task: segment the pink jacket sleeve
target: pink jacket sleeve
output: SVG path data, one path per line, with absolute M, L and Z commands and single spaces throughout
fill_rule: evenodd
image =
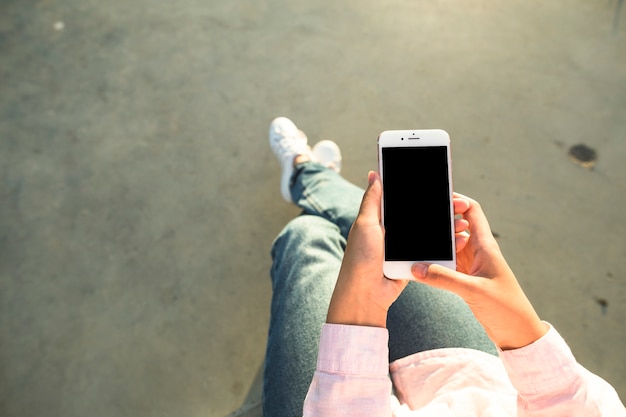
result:
M 388 331 L 382 328 L 324 324 L 322 331 L 317 367 L 304 404 L 304 417 L 321 416 L 327 417 L 338 416 L 360 417 L 387 416 L 391 415 L 391 382 L 388 376 L 389 369 L 388 356 Z
M 626 411 L 613 387 L 601 378 L 593 374 L 578 364 L 566 342 L 551 325 L 549 332 L 542 338 L 530 345 L 519 349 L 499 353 L 511 381 L 518 393 L 518 416 L 542 417 L 579 416 L 589 417 L 602 416 L 626 417 Z
M 322 330 L 317 368 L 304 404 L 305 417 L 366 416 L 371 417 L 390 416 L 392 412 L 391 381 L 389 377 L 388 348 L 388 333 L 386 329 L 355 326 L 333 325 L 325 324 Z M 578 364 L 567 345 L 555 329 L 551 328 L 543 338 L 526 347 L 500 353 L 500 357 L 510 379 L 518 394 L 516 407 L 511 403 L 510 415 L 529 417 L 594 416 L 626 417 L 626 411 L 614 389 L 605 381 L 588 371 Z M 395 409 L 398 414 L 424 416 L 434 412 L 437 416 L 441 415 L 438 408 L 411 410 L 405 405 L 401 406 L 396 400 Z

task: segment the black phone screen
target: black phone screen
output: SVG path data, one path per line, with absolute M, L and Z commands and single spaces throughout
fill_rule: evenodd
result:
M 382 171 L 384 202 L 385 250 L 385 261 L 441 261 L 453 259 L 453 250 L 448 171 L 448 146 L 433 146 L 431 147 L 392 147 L 382 148 Z

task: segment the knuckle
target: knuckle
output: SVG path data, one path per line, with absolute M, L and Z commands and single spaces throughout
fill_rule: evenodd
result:
M 441 266 L 436 264 L 431 264 L 428 269 L 428 279 L 429 279 L 441 285 L 448 281 L 446 276 L 443 272 Z

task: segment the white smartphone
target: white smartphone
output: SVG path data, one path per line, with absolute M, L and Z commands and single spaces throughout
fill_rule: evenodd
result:
M 456 260 L 452 177 L 450 147 L 450 136 L 443 130 L 433 129 L 431 130 L 392 130 L 382 132 L 378 139 L 378 150 L 379 172 L 382 180 L 383 192 L 381 207 L 381 216 L 385 232 L 383 273 L 388 279 L 413 279 L 410 266 L 419 261 L 440 264 L 452 269 L 456 269 Z

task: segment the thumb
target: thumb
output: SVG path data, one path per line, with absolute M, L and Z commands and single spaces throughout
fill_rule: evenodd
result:
M 462 297 L 475 287 L 475 283 L 471 276 L 465 274 L 437 264 L 419 263 L 412 264 L 411 270 L 413 275 L 418 281 L 434 287 L 450 291 Z
M 382 186 L 381 188 L 380 178 L 377 173 L 370 171 L 368 174 L 368 181 L 369 185 L 364 194 L 359 212 L 359 216 L 364 216 L 365 218 L 374 220 L 379 223 L 380 221 L 380 208 L 382 192 Z

